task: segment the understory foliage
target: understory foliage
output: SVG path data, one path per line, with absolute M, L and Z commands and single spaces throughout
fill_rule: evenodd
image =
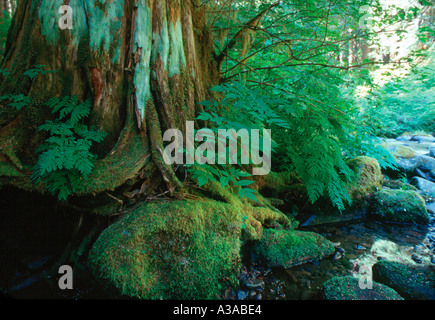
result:
M 391 138 L 395 138 L 400 135 L 407 132 L 413 133 L 418 132 L 435 133 L 435 96 L 434 92 L 435 80 L 435 51 L 433 48 L 427 54 L 427 58 L 421 66 L 417 66 L 411 70 L 407 76 L 403 78 L 395 78 L 384 86 L 374 91 L 368 96 L 364 100 L 360 101 L 361 108 L 365 110 L 364 117 L 367 122 L 370 122 L 376 135 Z
M 67 200 L 68 196 L 75 192 L 81 183 L 92 171 L 96 157 L 91 150 L 92 145 L 103 141 L 107 133 L 90 129 L 86 122 L 86 118 L 90 115 L 93 103 L 89 100 L 80 102 L 77 96 L 65 96 L 60 98 L 56 97 L 47 100 L 44 105 L 49 108 L 55 118 L 46 122 L 38 127 L 38 131 L 45 132 L 47 137 L 37 150 L 38 158 L 33 170 L 31 177 L 36 183 L 43 183 L 49 192 L 61 201 Z M 1 95 L 0 100 L 3 104 L 0 114 L 6 112 L 9 118 L 23 109 L 34 104 L 31 97 L 22 93 Z M 44 65 L 35 65 L 22 74 L 32 80 L 36 77 L 55 72 L 54 70 L 47 70 Z M 3 75 L 10 74 L 6 69 L 0 69 Z
M 107 134 L 97 130 L 91 130 L 83 121 L 90 113 L 92 104 L 90 100 L 79 102 L 77 96 L 71 97 L 66 96 L 61 98 L 54 97 L 48 100 L 46 104 L 57 117 L 53 120 L 48 120 L 43 125 L 39 126 L 39 130 L 47 133 L 48 137 L 41 145 L 38 149 L 39 156 L 33 172 L 32 177 L 37 183 L 42 182 L 47 186 L 47 190 L 53 194 L 57 194 L 58 199 L 63 201 L 78 188 L 82 180 L 87 178 L 93 168 L 93 162 L 96 157 L 90 150 L 94 142 L 98 143 L 102 141 Z
M 7 35 L 11 22 L 11 18 L 8 12 L 4 10 L 4 16 L 0 18 L 0 62 L 3 58 L 3 53 L 4 55 L 6 41 Z
M 211 121 L 217 128 L 226 122 L 235 128 L 252 127 L 271 129 L 274 143 L 272 163 L 272 171 L 293 171 L 305 187 L 307 196 L 312 203 L 322 197 L 327 198 L 338 208 L 342 210 L 352 201 L 348 193 L 349 184 L 354 177 L 354 173 L 346 164 L 348 160 L 361 156 L 375 157 L 383 168 L 394 166 L 394 159 L 379 143 L 375 126 L 365 120 L 357 92 L 360 87 L 374 88 L 371 72 L 388 62 L 374 55 L 368 56 L 369 44 L 379 51 L 382 46 L 378 36 L 383 33 L 403 32 L 387 28 L 399 21 L 409 21 L 417 17 L 421 8 L 413 5 L 405 14 L 391 15 L 386 12 L 378 1 L 355 1 L 351 2 L 329 1 L 264 1 L 260 2 L 247 0 L 213 3 L 209 19 L 211 28 L 215 35 L 215 49 L 214 56 L 219 64 L 222 77 L 221 91 L 223 96 L 219 102 L 211 101 L 205 104 L 210 108 L 199 118 Z M 381 18 L 375 21 L 363 21 L 368 18 L 364 6 L 369 7 L 371 14 Z M 372 24 L 380 28 L 365 27 Z
M 209 181 L 218 181 L 222 187 L 226 187 L 229 183 L 240 187 L 238 193 L 241 198 L 246 197 L 257 202 L 255 195 L 255 191 L 247 186 L 253 184 L 254 180 L 244 179 L 240 179 L 243 177 L 250 177 L 251 174 L 243 170 L 237 168 L 243 165 L 255 165 L 252 161 L 252 153 L 260 154 L 263 150 L 263 130 L 274 126 L 286 128 L 290 125 L 273 110 L 270 105 L 277 102 L 274 98 L 262 95 L 256 90 L 250 89 L 239 83 L 232 83 L 215 86 L 210 90 L 221 94 L 221 99 L 217 100 L 207 100 L 199 103 L 205 107 L 205 111 L 200 113 L 197 119 L 205 122 L 211 124 L 210 129 L 217 138 L 219 130 L 234 130 L 236 134 L 241 130 L 245 130 L 250 134 L 252 129 L 259 130 L 258 148 L 253 144 L 251 135 L 247 146 L 243 141 L 234 136 L 230 136 L 226 147 L 225 160 L 226 164 L 219 164 L 218 158 L 222 155 L 214 154 L 212 156 L 214 166 L 207 163 L 203 164 L 196 164 L 189 169 L 192 174 L 192 178 L 197 179 L 199 186 L 201 186 Z M 251 154 L 249 158 L 249 163 L 242 163 L 242 148 L 247 148 Z M 237 144 L 237 153 L 231 153 L 230 146 L 231 140 Z
M 317 109 L 301 108 L 301 104 L 307 99 L 290 94 L 283 95 L 278 93 L 272 95 L 267 91 L 260 88 L 248 88 L 245 83 L 232 83 L 218 86 L 212 89 L 222 93 L 222 97 L 219 102 L 215 100 L 201 102 L 206 108 L 197 119 L 208 121 L 213 125 L 213 130 L 232 128 L 236 130 L 245 129 L 270 129 L 272 133 L 272 171 L 293 171 L 304 184 L 308 198 L 313 202 L 322 197 L 329 198 L 334 205 L 342 211 L 351 201 L 348 191 L 349 185 L 354 180 L 354 171 L 348 167 L 347 161 L 355 157 L 366 155 L 377 158 L 383 166 L 391 166 L 394 161 L 387 151 L 382 148 L 375 137 L 370 134 L 365 127 L 359 127 L 356 119 L 351 116 L 353 103 L 344 99 L 341 100 L 342 108 L 350 114 L 341 113 L 337 108 L 338 104 L 329 113 L 324 109 Z M 225 170 L 221 170 L 214 175 L 219 176 L 221 184 L 225 186 L 227 182 Z M 208 169 L 195 177 L 210 176 L 216 171 L 209 165 L 205 164 Z M 236 165 L 241 166 L 239 149 Z M 337 101 L 339 101 L 340 90 L 335 91 Z M 240 140 L 238 147 L 242 148 Z M 232 173 L 236 169 L 231 167 Z M 208 181 L 204 179 L 203 184 Z

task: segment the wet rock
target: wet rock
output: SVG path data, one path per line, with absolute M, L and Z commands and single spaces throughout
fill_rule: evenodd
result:
M 416 171 L 417 169 L 422 173 L 430 180 L 435 179 L 435 158 L 422 154 L 420 154 L 413 149 L 409 147 L 397 145 L 388 145 L 386 148 L 391 152 L 395 159 L 398 166 L 400 172 L 412 175 L 417 175 Z M 388 176 L 392 176 L 397 175 L 397 170 L 395 175 L 392 171 L 387 173 Z
M 423 263 L 422 262 L 422 261 L 421 257 L 420 257 L 415 254 L 414 253 L 411 257 L 413 261 L 414 261 L 419 264 Z
M 375 194 L 373 198 L 372 210 L 369 216 L 374 220 L 379 221 L 384 221 L 402 223 L 408 223 L 427 224 L 429 221 L 429 217 L 424 200 L 417 192 L 410 190 L 398 190 L 382 189 Z
M 243 300 L 247 297 L 247 293 L 244 291 L 238 291 L 237 296 L 238 300 Z
M 394 180 L 389 180 L 385 179 L 382 184 L 385 188 L 393 189 L 412 190 L 417 191 L 418 189 L 418 188 L 411 184 L 401 181 L 403 180 L 398 180 L 392 179 Z
M 373 280 L 384 284 L 397 291 L 400 295 L 406 299 L 419 300 L 435 300 L 435 267 L 431 266 L 417 266 L 388 261 L 381 261 L 372 266 Z
M 412 135 L 411 135 L 404 134 L 396 138 L 399 141 L 411 141 L 412 137 Z
M 331 242 L 319 234 L 312 232 L 291 230 L 293 231 L 284 230 L 264 229 L 262 238 L 254 244 L 253 251 L 255 259 L 265 264 L 270 267 L 289 267 L 324 258 L 334 253 L 335 249 Z
M 356 248 L 358 250 L 366 250 L 366 247 L 359 245 L 357 245 Z
M 378 161 L 372 157 L 362 156 L 347 161 L 347 165 L 355 172 L 355 177 L 347 190 L 352 199 L 352 205 L 340 211 L 336 208 L 328 201 L 324 199 L 320 199 L 314 204 L 309 204 L 304 213 L 299 214 L 298 219 L 301 223 L 302 228 L 324 225 L 340 225 L 362 221 L 366 219 L 367 207 L 372 194 L 382 187 L 382 182 L 384 178 Z
M 416 135 L 412 136 L 411 141 L 418 141 L 419 143 L 424 142 L 435 142 L 435 137 L 429 134 L 425 135 Z
M 256 289 L 260 289 L 264 288 L 264 281 L 260 279 L 254 278 L 252 279 L 246 279 L 242 281 L 242 285 L 247 288 L 252 290 Z
M 403 298 L 394 290 L 382 284 L 374 282 L 372 284 L 372 289 L 365 289 L 361 288 L 359 279 L 351 276 L 345 276 L 343 277 L 334 277 L 324 282 L 321 288 L 321 298 L 324 300 L 403 300 Z
M 435 197 L 435 183 L 423 178 L 419 177 L 413 177 L 410 182 L 411 184 L 415 186 L 421 191 L 422 195 L 429 197 Z
M 333 257 L 334 260 L 338 260 L 343 256 L 338 252 L 336 252 Z
M 28 264 L 28 267 L 31 269 L 38 269 L 42 267 L 51 257 L 42 257 Z
M 307 217 L 297 217 L 302 221 L 301 226 L 300 224 L 301 229 L 308 228 L 315 226 L 328 225 L 339 225 L 348 223 L 357 222 L 365 220 L 366 216 L 366 212 L 365 208 L 362 210 L 356 210 L 350 209 L 346 210 L 341 213 L 337 210 L 331 208 L 331 212 L 317 212 L 319 213 L 314 215 L 310 215 Z M 326 204 L 323 208 L 327 207 Z

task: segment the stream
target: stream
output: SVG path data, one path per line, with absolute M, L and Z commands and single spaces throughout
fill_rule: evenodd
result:
M 59 260 L 76 230 L 77 221 L 81 219 L 81 213 L 70 209 L 55 207 L 53 199 L 8 188 L 0 191 L 0 207 L 2 211 L 2 222 L 0 226 L 0 256 L 2 263 L 2 271 L 0 275 L 0 290 L 4 297 L 22 299 L 130 299 L 122 295 L 114 288 L 103 287 L 86 266 L 86 249 L 78 256 L 74 267 L 74 290 L 60 290 L 58 286 L 59 275 L 51 269 Z M 362 266 L 370 267 L 381 258 L 418 265 L 435 264 L 435 202 L 435 198 L 426 203 L 431 219 L 427 226 L 407 225 L 398 225 L 368 221 L 350 224 L 315 226 L 308 229 L 324 236 L 336 246 L 335 254 L 325 259 L 286 269 L 280 268 L 269 268 L 256 265 L 243 266 L 240 278 L 255 280 L 250 288 L 242 285 L 236 290 L 227 290 L 222 298 L 233 300 L 309 300 L 320 299 L 320 288 L 325 281 L 336 276 L 357 275 Z M 89 239 L 90 243 L 95 240 L 99 233 L 111 223 L 110 219 L 92 216 L 85 219 L 80 230 L 86 236 L 97 224 L 98 228 Z M 426 154 L 428 144 L 395 140 L 388 143 L 410 146 L 420 154 Z M 28 212 L 30 206 L 32 210 Z
M 414 265 L 435 265 L 435 199 L 431 198 L 425 203 L 430 217 L 429 225 L 401 225 L 367 220 L 359 223 L 316 226 L 303 229 L 316 232 L 333 242 L 336 247 L 336 252 L 332 256 L 322 260 L 285 269 L 281 268 L 267 268 L 253 265 L 243 268 L 241 278 L 257 279 L 258 287 L 254 289 L 241 286 L 237 292 L 227 292 L 228 298 L 243 300 L 247 299 L 278 300 L 315 300 L 320 299 L 320 288 L 325 281 L 335 276 L 358 276 L 360 270 L 370 269 L 378 260 L 382 259 Z M 386 142 L 390 145 L 410 147 L 420 155 L 428 155 L 429 147 L 434 146 L 435 142 L 419 141 L 402 141 L 394 139 L 387 139 Z

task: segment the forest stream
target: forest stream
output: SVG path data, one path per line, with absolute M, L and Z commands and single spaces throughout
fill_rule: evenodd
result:
M 57 208 L 52 205 L 53 199 L 5 188 L 1 192 L 1 210 L 4 214 L 0 232 L 1 250 L 0 255 L 3 262 L 0 286 L 4 296 L 13 298 L 36 299 L 44 298 L 53 299 L 100 299 L 123 298 L 117 290 L 103 287 L 86 266 L 86 256 L 90 246 L 102 229 L 110 223 L 109 219 L 81 213 L 73 209 Z M 402 225 L 383 223 L 367 220 L 341 224 L 333 224 L 308 227 L 304 229 L 317 232 L 334 243 L 336 250 L 334 254 L 324 259 L 289 268 L 269 268 L 254 264 L 244 264 L 240 276 L 240 288 L 225 291 L 223 299 L 240 300 L 305 300 L 320 299 L 320 288 L 325 281 L 336 276 L 357 275 L 362 266 L 370 267 L 380 259 L 384 259 L 416 265 L 435 265 L 435 202 L 426 202 L 430 218 L 429 225 Z M 60 290 L 58 286 L 58 278 L 51 268 L 62 258 L 70 245 L 71 235 L 78 232 L 82 234 L 82 248 L 76 257 L 70 257 L 69 261 L 75 260 L 74 271 L 74 290 Z M 389 143 L 409 146 L 421 154 L 427 154 L 428 144 L 408 141 L 389 140 Z M 76 230 L 78 221 L 81 225 L 80 230 Z

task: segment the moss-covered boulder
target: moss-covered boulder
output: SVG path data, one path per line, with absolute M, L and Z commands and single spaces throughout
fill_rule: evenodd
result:
M 397 291 L 400 295 L 406 299 L 419 300 L 435 300 L 435 267 L 431 266 L 421 266 L 405 264 L 383 260 L 378 262 L 372 267 L 373 279 L 390 287 Z
M 278 225 L 283 228 L 293 228 L 295 221 L 288 218 L 281 212 L 272 208 L 253 207 L 246 203 L 229 203 L 212 200 L 182 200 L 143 203 L 135 209 L 124 215 L 102 232 L 90 251 L 89 264 L 96 273 L 127 295 L 145 299 L 218 299 L 223 290 L 237 284 L 241 257 L 241 247 L 244 241 L 260 239 L 263 233 L 263 224 Z
M 382 183 L 384 178 L 378 161 L 372 157 L 362 156 L 347 161 L 347 165 L 354 171 L 355 175 L 353 180 L 349 186 L 348 192 L 352 200 L 352 204 L 341 211 L 337 208 L 333 206 L 329 199 L 322 198 L 312 204 L 309 203 L 304 206 L 304 211 L 297 218 L 300 220 L 302 228 L 313 227 L 311 226 L 330 224 L 340 224 L 351 223 L 361 221 L 366 218 L 367 208 L 369 207 L 372 195 L 382 187 Z
M 389 145 L 388 148 L 393 156 L 397 159 L 408 159 L 415 158 L 418 154 L 415 150 L 409 147 L 401 145 Z
M 282 267 L 286 268 L 308 262 L 322 259 L 334 253 L 335 249 L 333 243 L 317 233 L 293 230 L 275 229 L 264 229 L 262 238 L 254 244 L 252 249 L 254 254 L 255 260 L 260 263 L 272 267 Z
M 96 272 L 127 295 L 147 299 L 205 299 L 218 298 L 223 288 L 236 284 L 239 269 L 242 223 L 242 212 L 232 205 L 216 201 L 166 201 L 158 203 L 143 204 L 131 212 L 122 216 L 114 223 L 102 232 L 90 251 L 89 263 Z
M 369 216 L 374 220 L 401 223 L 406 223 L 427 224 L 429 221 L 429 216 L 426 208 L 424 199 L 416 192 L 412 190 L 399 190 L 383 189 L 374 194 L 372 208 Z
M 400 189 L 401 190 L 409 190 L 418 191 L 418 188 L 413 185 L 403 181 L 404 180 L 392 179 L 385 179 L 382 183 L 382 187 L 385 188 L 396 190 Z
M 382 284 L 375 282 L 372 283 L 372 288 L 361 288 L 359 283 L 361 279 L 349 276 L 345 276 L 343 277 L 334 277 L 324 282 L 321 289 L 321 297 L 325 300 L 403 300 L 403 298 L 394 290 Z
M 346 164 L 356 173 L 356 177 L 348 191 L 351 196 L 353 200 L 364 198 L 381 188 L 384 177 L 381 171 L 380 164 L 376 159 L 369 157 L 365 156 L 361 156 L 350 160 Z

